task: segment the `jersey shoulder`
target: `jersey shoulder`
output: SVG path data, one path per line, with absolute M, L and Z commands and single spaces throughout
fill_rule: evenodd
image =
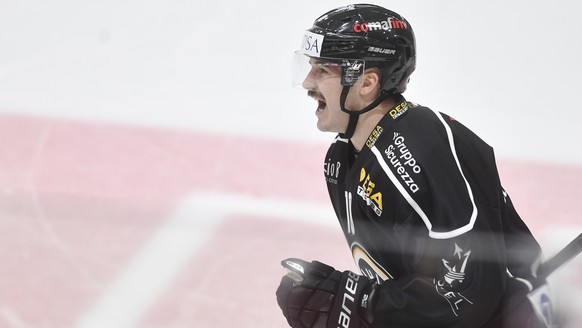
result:
M 403 199 L 428 228 L 430 237 L 443 239 L 455 237 L 472 229 L 478 212 L 474 199 L 472 188 L 460 164 L 460 156 L 455 146 L 455 134 L 450 125 L 450 117 L 426 107 L 419 106 L 410 109 L 396 120 L 382 120 L 376 128 L 378 137 L 373 137 L 368 144 L 379 165 Z

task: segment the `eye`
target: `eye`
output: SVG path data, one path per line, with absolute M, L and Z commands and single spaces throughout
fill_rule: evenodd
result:
M 319 64 L 314 64 L 316 65 L 312 65 L 312 70 L 311 68 L 312 74 L 313 74 L 320 77 L 329 74 L 329 72 L 327 68 L 323 65 Z
M 321 64 L 316 66 L 319 73 L 324 74 L 333 74 L 336 67 L 332 65 Z

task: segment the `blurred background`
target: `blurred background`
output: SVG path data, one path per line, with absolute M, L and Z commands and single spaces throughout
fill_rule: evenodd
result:
M 317 132 L 314 102 L 301 90 L 290 87 L 292 52 L 299 47 L 303 31 L 323 12 L 349 3 L 328 0 L 285 3 L 269 1 L 78 1 L 62 0 L 48 1 L 0 1 L 0 286 L 0 327 L 233 327 L 287 327 L 273 296 L 283 271 L 278 261 L 289 256 L 321 260 L 342 269 L 355 269 L 328 200 L 321 172 L 323 156 L 334 135 Z M 465 124 L 495 148 L 502 182 L 548 257 L 582 231 L 578 185 L 582 184 L 582 113 L 579 102 L 582 50 L 580 4 L 570 1 L 527 1 L 396 0 L 376 2 L 405 16 L 416 31 L 418 62 L 406 95 L 407 99 L 449 114 Z M 576 259 L 550 278 L 559 306 L 572 317 L 568 327 L 580 327 L 582 309 L 582 261 Z

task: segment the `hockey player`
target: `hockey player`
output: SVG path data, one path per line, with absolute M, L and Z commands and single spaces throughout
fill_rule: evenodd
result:
M 347 328 L 368 327 L 444 327 L 467 328 L 492 327 L 546 327 L 546 320 L 531 305 L 526 295 L 535 287 L 544 283 L 536 280 L 536 269 L 541 253 L 540 247 L 513 207 L 511 200 L 500 183 L 492 148 L 458 121 L 447 115 L 407 101 L 402 95 L 415 68 L 416 51 L 414 33 L 408 21 L 398 14 L 378 6 L 361 4 L 338 8 L 319 17 L 305 34 L 302 49 L 296 53 L 297 65 L 305 67 L 305 75 L 295 74 L 298 80 L 316 102 L 317 127 L 323 131 L 338 133 L 325 158 L 324 172 L 331 201 L 360 273 L 340 271 L 320 262 L 288 259 L 281 263 L 291 271 L 282 280 L 276 293 L 278 304 L 291 327 Z

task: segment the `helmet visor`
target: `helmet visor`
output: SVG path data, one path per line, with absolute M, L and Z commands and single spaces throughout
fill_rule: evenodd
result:
M 319 82 L 323 80 L 333 78 L 337 79 L 340 84 L 344 86 L 352 86 L 362 81 L 359 78 L 363 73 L 365 69 L 365 61 L 360 59 L 344 59 L 334 58 L 314 57 L 307 55 L 301 51 L 295 51 L 292 69 L 292 80 L 293 86 L 300 87 L 305 87 L 310 84 Z

